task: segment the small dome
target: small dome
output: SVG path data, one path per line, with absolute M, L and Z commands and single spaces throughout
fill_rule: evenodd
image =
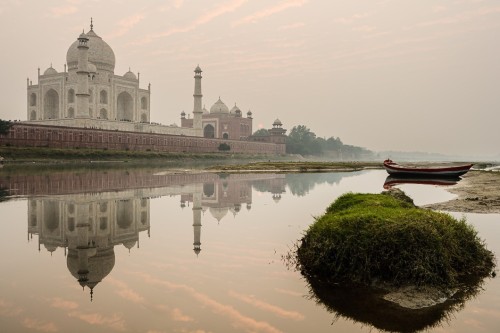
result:
M 203 110 L 203 114 L 205 115 L 210 113 L 209 112 L 205 107 L 204 105 L 202 112 Z
M 278 126 L 282 126 L 282 122 L 278 119 L 276 119 L 273 124 L 273 125 Z
M 91 29 L 85 36 L 89 39 L 87 46 L 89 47 L 88 52 L 88 60 L 98 67 L 98 69 L 107 70 L 113 72 L 115 65 L 115 56 L 113 51 L 109 45 Z M 67 52 L 66 59 L 67 64 L 69 69 L 76 69 L 78 64 L 78 48 L 79 42 L 77 40 L 72 43 Z
M 130 250 L 130 249 L 134 247 L 136 243 L 136 240 L 129 240 L 124 242 L 123 243 L 123 244 L 126 248 Z
M 199 66 L 198 64 L 194 71 L 196 73 L 201 73 L 202 71 L 200 67 Z
M 137 78 L 135 74 L 129 69 L 129 71 L 124 74 L 123 77 L 130 80 L 137 80 Z
M 234 106 L 230 111 L 230 115 L 231 114 L 241 113 L 241 110 L 237 107 L 236 102 Z
M 58 74 L 58 73 L 52 66 L 52 65 L 44 71 L 44 75 L 51 75 Z
M 78 39 L 87 39 L 88 41 L 88 39 L 87 35 L 83 32 L 79 35 Z
M 212 216 L 219 222 L 226 216 L 228 212 L 228 208 L 226 207 L 210 207 L 209 210 Z
M 57 249 L 57 245 L 51 244 L 44 244 L 44 247 L 48 250 L 46 251 L 53 252 Z
M 93 64 L 89 62 L 88 65 L 88 71 L 91 73 L 97 73 L 97 67 Z
M 229 109 L 228 108 L 222 101 L 219 96 L 219 98 L 218 101 L 211 107 L 210 112 L 212 114 L 227 114 L 229 113 Z
M 181 113 L 181 116 L 185 116 L 186 114 L 183 110 Z

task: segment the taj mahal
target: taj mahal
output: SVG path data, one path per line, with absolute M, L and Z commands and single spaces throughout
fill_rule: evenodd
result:
M 244 114 L 236 105 L 230 110 L 219 97 L 209 112 L 203 105 L 202 84 L 202 69 L 197 65 L 194 71 L 194 88 L 192 117 L 183 111 L 180 115 L 180 125 L 162 125 L 151 121 L 150 112 L 151 84 L 144 88 L 140 88 L 140 73 L 135 74 L 130 70 L 122 75 L 115 74 L 115 55 L 113 49 L 94 31 L 92 19 L 88 33 L 81 33 L 76 40 L 69 46 L 63 71 L 58 71 L 50 65 L 42 74 L 39 68 L 37 85 L 27 78 L 27 121 L 22 123 L 41 126 L 55 126 L 59 128 L 79 128 L 109 131 L 119 131 L 131 133 L 141 133 L 242 141 L 255 144 L 269 143 L 283 145 L 285 130 L 281 128 L 281 122 L 277 119 L 268 138 L 252 139 L 253 115 L 250 110 Z M 157 138 L 153 139 L 123 137 L 127 143 L 160 142 Z M 284 152 L 284 149 L 266 149 L 262 151 Z M 61 134 L 61 138 L 70 138 L 69 134 Z M 137 146 L 128 145 L 134 149 L 143 149 Z M 204 144 L 192 143 L 197 146 Z M 92 138 L 100 136 L 96 134 Z

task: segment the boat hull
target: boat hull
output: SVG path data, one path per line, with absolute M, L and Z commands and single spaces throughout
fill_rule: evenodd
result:
M 411 177 L 458 177 L 468 172 L 472 166 L 472 164 L 462 165 L 461 166 L 445 167 L 424 168 L 418 167 L 404 167 L 399 165 L 395 163 L 384 163 L 384 167 L 389 174 L 393 175 Z

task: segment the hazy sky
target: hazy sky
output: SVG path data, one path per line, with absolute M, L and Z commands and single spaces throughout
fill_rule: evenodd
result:
M 500 155 L 500 0 L 456 0 L 442 1 L 420 0 L 182 0 L 65 0 L 0 0 L 0 30 L 2 74 L 0 84 L 2 100 L 0 118 L 26 120 L 26 77 L 37 82 L 37 67 L 43 71 L 52 64 L 59 71 L 63 70 L 67 49 L 83 29 L 89 30 L 90 17 L 94 17 L 94 30 L 113 48 L 116 58 L 115 74 L 123 75 L 129 68 L 141 74 L 141 88 L 152 83 L 151 120 L 165 124 L 180 123 L 180 111 L 191 113 L 193 106 L 193 70 L 198 63 L 203 70 L 203 102 L 208 110 L 219 97 L 231 108 L 236 103 L 245 113 L 250 109 L 254 115 L 254 129 L 269 126 L 278 117 L 287 129 L 303 123 L 319 136 L 341 138 L 343 142 L 378 150 L 420 151 L 475 155 Z

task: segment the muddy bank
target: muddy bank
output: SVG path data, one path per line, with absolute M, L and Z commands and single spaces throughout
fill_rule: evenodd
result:
M 490 171 L 471 171 L 463 176 L 461 181 L 457 184 L 446 188 L 451 193 L 458 195 L 458 198 L 445 202 L 423 206 L 426 208 L 454 212 L 477 213 L 500 213 L 500 172 Z

